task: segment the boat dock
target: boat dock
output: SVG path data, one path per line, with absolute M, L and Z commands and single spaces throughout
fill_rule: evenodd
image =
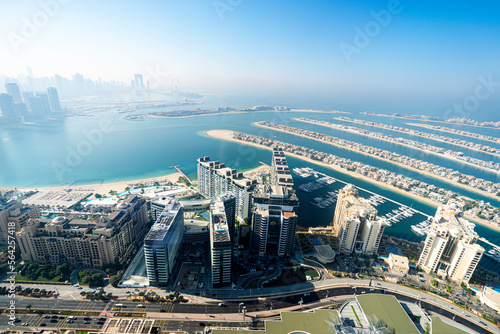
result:
M 406 208 L 410 208 L 410 207 L 404 204 L 391 199 L 368 190 L 358 186 L 355 187 L 366 192 L 372 195 L 376 195 L 378 197 L 396 204 Z M 339 179 L 335 178 L 323 173 L 314 170 L 314 174 L 317 174 L 325 177 L 329 177 L 335 180 L 336 181 L 347 185 L 348 183 Z M 410 209 L 412 210 L 416 213 L 418 213 L 428 218 L 433 216 L 427 214 L 418 210 L 417 210 L 413 208 Z
M 180 165 L 175 165 L 177 166 L 170 166 L 170 168 L 175 168 L 179 174 L 180 173 L 189 183 L 193 183 L 193 182 L 180 168 L 179 169 Z
M 497 247 L 499 246 L 485 239 L 484 237 L 480 237 L 479 240 L 493 247 Z

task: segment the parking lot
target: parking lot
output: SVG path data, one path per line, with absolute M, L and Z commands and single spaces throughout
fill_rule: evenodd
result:
M 190 290 L 194 290 L 198 288 L 198 281 L 200 281 L 201 287 L 203 289 L 203 277 L 200 278 L 200 275 L 205 275 L 201 272 L 203 271 L 202 263 L 183 263 L 178 275 L 177 280 L 175 283 L 175 288 L 183 290 L 184 289 Z

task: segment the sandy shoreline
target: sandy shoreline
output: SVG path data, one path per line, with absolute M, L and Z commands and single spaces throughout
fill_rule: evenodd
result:
M 145 184 L 157 182 L 164 182 L 168 181 L 175 183 L 181 175 L 180 173 L 176 172 L 175 173 L 156 177 L 136 179 L 137 180 L 120 181 L 107 183 L 82 185 L 68 186 L 69 185 L 61 186 L 37 187 L 0 187 L 0 190 L 6 191 L 15 190 L 22 192 L 32 191 L 36 190 L 41 191 L 52 191 L 56 192 L 69 189 L 79 191 L 90 191 L 104 195 L 108 195 L 111 190 L 115 191 L 119 193 L 125 191 L 127 187 L 133 188 L 132 185 L 141 183 Z
M 374 180 L 363 175 L 350 171 L 344 169 L 334 165 L 330 165 L 322 162 L 313 160 L 309 158 L 293 153 L 285 152 L 286 155 L 317 165 L 322 166 L 359 179 L 372 184 L 400 194 L 435 207 L 443 205 L 442 203 L 426 198 L 422 197 L 376 180 Z M 210 130 L 205 132 L 208 136 L 219 139 L 235 142 L 245 145 L 268 150 L 272 150 L 272 148 L 266 146 L 235 139 L 232 137 L 233 131 L 225 130 Z M 465 215 L 466 218 L 474 222 L 490 228 L 500 232 L 500 227 L 491 224 L 485 220 L 475 217 L 469 215 Z
M 163 183 L 170 182 L 175 184 L 179 178 L 183 176 L 180 172 L 176 172 L 171 174 L 163 175 L 155 177 L 143 178 L 132 180 L 103 183 L 69 186 L 68 185 L 62 186 L 32 187 L 0 187 L 0 191 L 5 191 L 16 190 L 20 192 L 38 191 L 51 192 L 57 192 L 70 189 L 73 191 L 88 191 L 109 196 L 109 191 L 115 191 L 119 193 L 126 191 L 127 186 L 134 190 L 134 185 L 144 184 L 146 186 L 152 185 L 156 182 Z M 261 163 L 261 166 L 244 171 L 242 175 L 251 176 L 270 168 L 268 164 Z
M 322 140 L 316 138 L 312 138 L 307 136 L 296 133 L 289 132 L 278 129 L 266 127 L 258 124 L 254 123 L 256 125 L 264 128 L 282 132 L 305 138 L 310 139 L 334 146 L 340 148 L 355 152 L 361 154 L 366 155 L 378 160 L 393 164 L 393 165 L 415 172 L 420 173 L 431 178 L 447 183 L 468 191 L 493 199 L 498 200 L 497 196 L 481 190 L 450 180 L 447 178 L 437 175 L 412 167 L 384 158 L 368 153 L 352 148 L 342 146 L 335 143 Z M 306 122 L 307 123 L 315 124 L 316 123 Z
M 451 128 L 447 128 L 442 126 L 438 126 L 430 125 L 422 123 L 406 123 L 404 124 L 417 127 L 421 127 L 426 129 L 438 131 L 440 132 L 444 132 L 457 135 L 484 141 L 493 143 L 498 144 L 500 144 L 500 139 L 497 141 L 489 139 L 485 139 L 462 133 L 454 132 Z M 466 130 L 461 130 L 464 131 Z
M 302 112 L 320 113 L 333 114 L 353 114 L 349 112 L 339 111 L 325 111 L 321 110 L 303 109 L 291 109 L 284 111 L 271 110 L 253 111 L 240 111 L 222 112 L 203 114 L 192 115 L 182 116 L 171 116 L 149 115 L 143 115 L 147 117 L 158 118 L 176 119 L 179 118 L 187 118 L 218 115 L 232 114 L 236 114 L 259 113 L 268 113 L 272 112 L 279 113 L 286 113 L 291 112 L 289 113 Z
M 456 157 L 446 155 L 423 149 L 406 144 L 398 142 L 391 141 L 387 139 L 373 136 L 365 134 L 361 134 L 357 133 L 357 134 L 366 136 L 368 137 L 386 141 L 387 142 L 404 146 L 427 153 L 460 163 L 462 163 L 472 167 L 481 169 L 491 173 L 500 174 L 500 171 L 499 171 L 475 164 L 455 158 Z M 447 144 L 457 146 L 479 152 L 479 153 L 488 154 L 496 157 L 500 157 L 500 155 L 483 151 L 469 147 L 464 145 L 456 144 L 437 139 L 431 138 L 426 137 L 421 135 L 413 134 L 398 130 L 392 129 L 386 129 L 386 128 L 374 125 L 369 126 L 375 127 L 381 129 L 392 131 L 409 135 L 412 135 L 433 140 Z M 354 120 L 346 121 L 348 120 L 333 118 L 341 121 L 364 125 Z M 329 126 L 314 123 L 310 123 L 327 127 Z M 351 131 L 355 134 L 357 132 Z

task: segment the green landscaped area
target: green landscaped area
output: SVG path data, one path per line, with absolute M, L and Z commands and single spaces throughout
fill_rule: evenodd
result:
M 265 331 L 258 331 L 258 333 L 269 334 L 287 334 L 296 331 L 302 331 L 311 334 L 322 334 L 335 333 L 334 324 L 340 323 L 337 311 L 329 310 L 316 310 L 313 312 L 285 312 L 281 314 L 282 321 L 265 321 Z M 213 330 L 212 334 L 247 334 L 252 333 L 252 331 L 244 330 Z
M 310 279 L 315 279 L 319 277 L 319 276 L 318 272 L 314 269 L 313 268 L 309 268 L 305 271 L 305 275 L 309 276 L 312 278 Z
M 17 274 L 15 277 L 15 281 L 18 282 L 45 282 L 56 283 L 65 282 L 59 277 L 55 277 L 51 279 L 48 279 L 44 277 L 39 277 L 36 279 L 31 279 L 27 277 Z
M 433 317 L 430 317 L 432 321 L 432 333 L 449 334 L 467 334 L 468 332 L 462 330 L 445 322 L 439 317 L 435 316 L 431 316 Z
M 373 325 L 376 325 L 379 320 L 383 320 L 387 325 L 387 329 L 394 330 L 393 334 L 418 334 L 419 332 L 403 308 L 394 296 L 389 295 L 369 294 L 366 295 L 358 296 L 356 298 L 361 308 L 366 316 Z

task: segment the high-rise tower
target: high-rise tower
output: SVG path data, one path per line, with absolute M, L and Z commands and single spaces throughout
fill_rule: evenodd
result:
M 423 249 L 419 259 L 418 264 L 424 271 L 436 273 L 442 277 L 448 277 L 454 281 L 468 283 L 476 267 L 484 252 L 484 248 L 477 244 L 478 235 L 474 230 L 475 225 L 462 218 L 463 214 L 455 203 L 452 203 L 438 208 L 429 232 L 427 235 Z
M 177 200 L 172 199 L 166 203 L 164 210 L 158 218 L 147 235 L 144 240 L 144 250 L 147 273 L 151 285 L 163 286 L 167 284 L 176 261 L 179 249 L 182 243 L 184 230 L 184 219 L 183 210 L 180 204 Z
M 228 226 L 224 203 L 222 200 L 216 200 L 211 204 L 210 211 L 210 243 L 211 265 L 211 272 L 212 286 L 217 287 L 231 284 L 231 266 L 232 246 L 229 228 Z
M 286 158 L 281 148 L 275 147 L 273 151 L 271 175 L 269 185 L 263 185 L 256 190 L 254 196 L 254 204 L 252 220 L 252 236 L 251 244 L 253 249 L 262 255 L 267 253 L 276 254 L 279 256 L 283 256 L 292 254 L 294 247 L 295 233 L 298 220 L 297 211 L 299 203 L 296 195 L 293 189 L 293 180 L 289 170 Z
M 339 240 L 339 253 L 349 254 L 355 252 L 358 254 L 372 254 L 377 252 L 383 232 L 385 227 L 384 223 L 377 219 L 377 210 L 363 198 L 358 196 L 358 190 L 351 184 L 340 190 L 334 215 L 333 223 L 333 229 Z

